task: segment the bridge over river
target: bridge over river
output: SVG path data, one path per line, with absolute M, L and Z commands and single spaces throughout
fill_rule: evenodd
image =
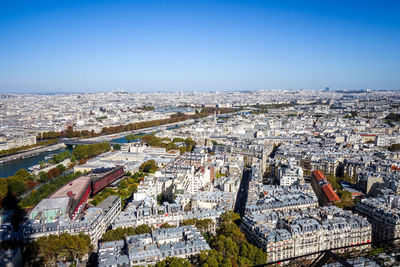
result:
M 139 134 L 137 135 L 143 134 L 143 135 L 170 129 L 178 128 L 177 127 L 194 123 L 194 120 L 190 120 L 182 121 L 180 122 L 162 125 L 133 131 L 115 134 L 90 138 L 83 139 L 75 138 L 65 138 L 61 139 L 61 142 L 68 146 L 84 145 L 97 143 L 106 141 L 110 142 L 111 145 L 116 144 L 127 143 L 127 140 L 121 140 L 126 136 L 130 134 Z

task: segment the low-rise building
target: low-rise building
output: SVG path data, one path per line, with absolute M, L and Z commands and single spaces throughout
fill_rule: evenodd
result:
M 42 236 L 47 236 L 51 234 L 57 235 L 63 233 L 78 234 L 82 232 L 90 236 L 92 244 L 96 247 L 98 241 L 120 212 L 121 204 L 120 198 L 116 196 L 109 196 L 96 207 L 90 208 L 83 212 L 81 216 L 73 219 L 69 217 L 71 201 L 68 197 L 44 199 L 33 209 L 29 216 L 28 220 L 23 227 L 23 239 L 28 242 L 36 239 Z
M 317 195 L 318 199 L 320 205 L 327 205 L 332 204 L 336 202 L 340 202 L 341 200 L 333 189 L 332 185 L 330 183 L 325 177 L 321 171 L 317 170 L 312 172 L 312 186 L 316 195 Z
M 169 257 L 173 257 L 188 258 L 199 253 L 204 250 L 209 250 L 210 248 L 204 238 L 195 226 L 184 226 L 182 227 L 154 230 L 151 233 L 132 236 L 127 236 L 125 240 L 101 243 L 99 247 L 98 267 L 125 266 L 152 265 Z

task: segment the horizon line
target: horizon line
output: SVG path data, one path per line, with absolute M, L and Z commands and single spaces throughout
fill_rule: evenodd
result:
M 27 92 L 0 92 L 0 95 L 62 95 L 85 94 L 110 93 L 129 93 L 146 94 L 157 93 L 161 94 L 172 93 L 227 93 L 244 92 L 267 91 L 325 91 L 326 88 L 317 88 L 319 89 L 311 88 L 307 88 L 297 89 L 293 88 L 269 89 L 250 89 L 228 90 L 222 90 L 224 89 L 216 90 L 154 90 L 146 90 L 140 91 L 128 90 L 121 88 L 120 89 L 93 91 L 94 92 L 76 91 L 64 91 L 34 92 L 29 93 Z M 400 91 L 400 88 L 392 89 L 373 89 L 367 88 L 351 89 L 347 88 L 341 89 L 333 89 L 329 88 L 328 92 L 355 92 L 366 91 L 364 92 L 373 91 Z

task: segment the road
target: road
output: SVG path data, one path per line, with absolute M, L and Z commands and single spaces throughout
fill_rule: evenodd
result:
M 147 133 L 157 132 L 172 127 L 176 127 L 184 125 L 186 125 L 194 123 L 194 119 L 189 119 L 191 120 L 188 120 L 172 123 L 146 128 L 125 132 L 107 135 L 103 135 L 95 137 L 87 138 L 64 138 L 60 140 L 67 145 L 79 145 L 99 143 L 99 142 L 108 141 L 122 137 L 123 137 L 129 134 L 137 134 L 144 133 L 149 134 Z M 109 143 L 113 144 L 113 142 Z
M 48 151 L 53 151 L 66 146 L 63 144 L 58 143 L 58 144 L 51 145 L 38 147 L 23 151 L 19 152 L 16 152 L 15 154 L 7 156 L 1 157 L 0 162 L 0 164 L 3 163 L 10 161 L 12 161 L 18 159 L 22 159 L 35 156 L 40 154 L 40 153 Z
M 245 168 L 243 172 L 243 176 L 242 177 L 237 195 L 234 211 L 238 213 L 242 216 L 244 216 L 246 201 L 247 203 L 248 192 L 250 179 L 251 177 L 251 168 Z

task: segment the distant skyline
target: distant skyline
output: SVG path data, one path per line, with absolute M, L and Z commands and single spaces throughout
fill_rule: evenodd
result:
M 83 94 L 110 93 L 126 93 L 149 94 L 155 93 L 166 94 L 178 94 L 182 92 L 187 94 L 200 93 L 239 93 L 247 93 L 261 91 L 265 90 L 268 91 L 324 91 L 325 88 L 311 89 L 280 89 L 273 88 L 269 89 L 230 90 L 174 90 L 167 91 L 167 90 L 162 91 L 158 90 L 140 91 L 134 90 L 125 90 L 122 92 L 117 89 L 91 91 L 85 90 L 87 91 L 49 91 L 37 92 L 33 91 L 29 92 L 0 92 L 0 95 L 60 95 Z M 346 88 L 344 89 L 331 89 L 330 92 L 359 92 L 363 90 L 369 89 L 371 92 L 376 91 L 374 92 L 395 91 L 399 91 L 400 89 L 374 89 L 366 88 L 350 89 Z
M 400 1 L 344 1 L 340 0 L 308 1 L 297 0 L 253 1 L 101 1 L 58 0 L 34 1 L 2 0 L 0 4 L 0 93 L 98 92 L 111 91 L 122 88 L 130 92 L 213 91 L 236 91 L 266 89 L 322 89 L 328 86 L 332 89 L 400 89 Z

